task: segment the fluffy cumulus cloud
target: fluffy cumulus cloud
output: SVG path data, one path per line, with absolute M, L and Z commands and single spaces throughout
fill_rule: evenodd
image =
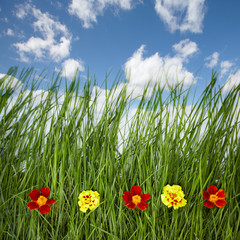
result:
M 53 59 L 58 62 L 59 61 L 68 56 L 71 44 L 71 40 L 66 38 L 67 37 L 61 37 L 59 43 L 54 45 L 50 46 L 49 53 L 52 59 Z
M 85 70 L 83 62 L 80 60 L 68 59 L 64 61 L 62 65 L 62 76 L 69 78 L 67 79 L 72 79 L 78 70 L 79 71 L 83 71 Z
M 187 60 L 189 56 L 190 57 L 191 56 L 198 51 L 198 47 L 196 43 L 189 40 L 190 39 L 186 39 L 181 41 L 177 44 L 174 44 L 173 47 L 173 49 L 177 52 L 178 56 L 182 58 Z
M 220 74 L 220 78 L 222 78 L 225 74 L 229 72 L 229 71 L 233 65 L 233 63 L 229 61 L 222 61 L 220 65 L 221 69 Z
M 85 28 L 91 28 L 93 23 L 97 23 L 97 16 L 102 15 L 103 15 L 104 10 L 108 7 L 117 7 L 124 10 L 130 10 L 133 6 L 133 2 L 135 1 L 136 3 L 136 0 L 71 0 L 68 10 L 71 15 L 75 15 L 76 16 L 82 21 L 82 26 Z
M 202 25 L 205 13 L 205 8 L 204 4 L 205 0 L 176 0 L 178 1 L 170 0 L 155 0 L 155 9 L 157 13 L 164 22 L 167 25 L 171 32 L 178 30 L 182 32 L 189 31 L 195 33 L 201 33 L 202 31 Z
M 205 65 L 210 68 L 212 68 L 216 66 L 218 64 L 219 54 L 218 52 L 214 52 L 214 53 L 206 58 L 205 59 L 206 63 Z
M 222 91 L 224 92 L 222 93 L 225 93 L 229 91 L 234 87 L 240 84 L 240 68 L 235 74 L 231 74 L 228 79 L 224 86 Z
M 191 42 L 187 39 L 173 46 L 176 52 L 177 52 L 175 56 L 171 57 L 169 55 L 161 57 L 158 52 L 153 55 L 149 57 L 144 58 L 143 55 L 145 46 L 143 45 L 129 58 L 125 64 L 126 74 L 129 81 L 129 87 L 135 90 L 143 90 L 143 89 L 151 79 L 151 84 L 159 83 L 163 87 L 171 86 L 175 86 L 180 83 L 183 83 L 183 86 L 186 87 L 196 83 L 196 81 L 193 74 L 186 69 L 183 64 L 198 49 L 196 43 Z
M 32 24 L 33 30 L 41 36 L 39 37 L 32 36 L 25 42 L 18 42 L 14 44 L 17 49 L 21 61 L 28 62 L 30 61 L 30 56 L 32 56 L 37 60 L 42 60 L 48 57 L 50 57 L 53 61 L 57 62 L 70 55 L 70 51 L 71 43 L 71 35 L 68 30 L 66 26 L 55 20 L 53 16 L 48 13 L 43 13 L 33 5 L 28 3 L 26 4 L 17 5 L 16 18 L 23 19 L 27 17 L 33 17 L 34 20 Z
M 145 96 L 150 97 L 153 90 L 153 86 L 157 83 L 159 83 L 161 87 L 166 87 L 166 91 L 169 87 L 173 87 L 182 82 L 185 89 L 191 85 L 196 83 L 196 79 L 195 79 L 193 74 L 187 70 L 184 66 L 184 62 L 187 62 L 190 56 L 191 56 L 198 51 L 198 47 L 196 43 L 189 40 L 190 39 L 186 39 L 172 46 L 176 54 L 171 57 L 169 55 L 161 57 L 158 52 L 148 57 L 143 56 L 145 48 L 145 45 L 140 46 L 140 48 L 136 50 L 130 58 L 125 62 L 124 66 L 126 73 L 126 77 L 128 80 L 127 84 L 122 83 L 117 86 L 112 97 L 113 101 L 117 95 L 118 97 L 120 93 L 126 86 L 127 94 L 133 97 L 141 97 L 143 93 L 144 89 L 148 84 L 150 80 L 151 81 L 147 92 Z M 102 97 L 100 98 L 102 103 L 104 102 L 105 91 L 104 89 L 96 88 Z

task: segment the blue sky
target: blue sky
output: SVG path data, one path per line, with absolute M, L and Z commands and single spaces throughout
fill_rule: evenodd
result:
M 224 89 L 225 93 L 235 84 L 240 84 L 240 31 L 239 27 L 240 19 L 240 1 L 234 0 L 180 0 L 176 1 L 170 0 L 64 0 L 60 1 L 52 0 L 0 0 L 0 43 L 1 47 L 0 64 L 0 74 L 5 74 L 10 66 L 17 65 L 21 68 L 32 66 L 40 72 L 44 69 L 50 73 L 62 69 L 62 73 L 70 82 L 76 68 L 79 68 L 80 75 L 84 78 L 89 70 L 91 76 L 95 75 L 98 83 L 103 83 L 105 74 L 111 72 L 108 82 L 109 87 L 118 72 L 127 72 L 130 87 L 139 93 L 151 78 L 153 82 L 159 82 L 164 86 L 167 77 L 169 82 L 173 85 L 183 80 L 186 88 L 193 84 L 200 93 L 210 80 L 212 69 L 217 70 L 219 84 L 223 85 L 230 76 L 230 80 Z

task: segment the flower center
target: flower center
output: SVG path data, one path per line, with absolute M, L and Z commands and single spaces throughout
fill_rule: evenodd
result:
M 90 194 L 88 195 L 83 196 L 84 202 L 84 204 L 90 204 L 92 200 Z
M 177 197 L 177 194 L 175 193 L 170 193 L 170 197 L 173 199 Z
M 212 202 L 216 202 L 218 200 L 218 196 L 214 195 L 210 195 L 209 201 Z
M 40 207 L 46 204 L 47 200 L 47 198 L 43 196 L 39 196 L 39 197 L 36 203 L 40 206 L 38 207 Z
M 132 198 L 132 202 L 136 205 L 140 203 L 141 201 L 141 196 L 137 195 L 134 195 Z

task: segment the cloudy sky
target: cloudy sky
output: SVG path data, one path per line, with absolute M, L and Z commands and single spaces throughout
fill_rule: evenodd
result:
M 227 92 L 234 84 L 240 83 L 240 30 L 239 26 L 240 20 L 240 0 L 176 0 L 58 0 L 0 0 L 0 44 L 1 48 L 0 63 L 0 74 L 5 74 L 10 66 L 17 65 L 21 68 L 31 66 L 40 72 L 44 69 L 49 72 L 62 69 L 62 74 L 67 77 L 70 82 L 77 67 L 83 79 L 90 72 L 91 76 L 95 75 L 98 83 L 102 83 L 106 73 L 112 72 L 108 81 L 110 86 L 118 72 L 126 73 L 130 86 L 140 92 L 148 81 L 160 82 L 163 87 L 167 80 L 172 86 L 183 80 L 185 88 L 194 85 L 200 92 L 210 80 L 212 69 L 217 70 L 219 84 L 223 85 L 230 76 L 230 80 L 223 90 Z

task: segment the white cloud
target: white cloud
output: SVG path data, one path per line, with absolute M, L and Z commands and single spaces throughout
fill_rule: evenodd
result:
M 30 4 L 23 5 L 21 4 L 16 6 L 17 7 L 17 11 L 15 13 L 16 17 L 20 19 L 24 19 L 28 14 L 28 12 L 30 8 Z
M 219 54 L 218 52 L 214 52 L 214 53 L 206 58 L 205 57 L 205 61 L 207 61 L 207 63 L 205 65 L 210 68 L 212 68 L 216 66 L 218 64 Z
M 53 61 L 57 62 L 70 55 L 70 51 L 71 41 L 71 35 L 68 30 L 66 26 L 55 20 L 53 16 L 48 13 L 43 13 L 38 9 L 36 7 L 29 4 L 23 5 L 17 5 L 18 11 L 17 9 L 16 16 L 21 19 L 27 16 L 33 16 L 35 20 L 32 25 L 34 29 L 34 31 L 40 33 L 43 37 L 31 37 L 25 42 L 19 42 L 14 44 L 18 51 L 19 56 L 21 61 L 28 62 L 30 61 L 29 57 L 34 56 L 36 60 L 42 60 L 48 57 L 50 57 Z
M 174 86 L 182 82 L 184 87 L 187 87 L 191 85 L 197 83 L 192 73 L 188 71 L 183 65 L 183 62 L 187 59 L 186 57 L 191 55 L 195 51 L 188 51 L 182 50 L 183 48 L 175 46 L 181 46 L 180 42 L 179 44 L 173 45 L 179 50 L 176 55 L 172 57 L 168 56 L 163 57 L 159 56 L 158 52 L 151 56 L 144 59 L 143 56 L 145 46 L 143 45 L 129 58 L 125 64 L 126 74 L 129 81 L 129 87 L 133 89 L 136 93 L 138 90 L 140 94 L 143 90 L 144 86 L 151 80 L 152 85 L 159 82 L 162 87 L 169 85 Z M 181 57 L 184 56 L 185 58 Z
M 228 79 L 224 86 L 222 91 L 224 92 L 222 93 L 225 93 L 229 91 L 235 86 L 239 85 L 240 83 L 240 68 L 235 74 L 231 74 Z
M 222 61 L 220 65 L 221 68 L 220 77 L 221 78 L 228 72 L 233 65 L 233 63 L 229 61 Z
M 120 8 L 124 10 L 130 10 L 133 6 L 133 1 L 135 0 L 72 0 L 70 5 L 69 6 L 68 10 L 71 15 L 75 15 L 76 16 L 82 21 L 82 26 L 85 28 L 91 28 L 93 23 L 97 23 L 97 16 L 102 15 L 103 15 L 104 10 L 108 7 L 116 7 Z
M 54 58 L 56 62 L 57 60 L 57 62 L 66 57 L 69 56 L 70 52 L 71 40 L 64 37 L 61 37 L 60 39 L 60 43 L 53 45 L 51 45 L 50 50 L 50 55 L 53 60 Z
M 4 77 L 6 78 L 2 85 L 1 86 L 2 90 L 3 89 L 9 88 L 8 87 L 13 89 L 17 92 L 20 92 L 23 86 L 23 83 L 21 81 L 14 77 L 9 75 L 0 73 L 0 79 L 4 78 Z
M 18 49 L 20 56 L 21 60 L 25 62 L 29 62 L 31 60 L 28 58 L 28 54 L 30 55 L 34 55 L 37 60 L 39 60 L 45 56 L 48 49 L 53 43 L 53 40 L 51 39 L 44 39 L 37 37 L 31 37 L 27 42 L 21 43 L 17 43 L 13 45 Z
M 190 39 L 186 39 L 181 41 L 177 44 L 175 44 L 173 45 L 173 49 L 176 51 L 180 58 L 181 56 L 182 58 L 187 60 L 187 58 L 191 56 L 198 51 L 198 48 L 196 43 L 189 40 Z
M 77 69 L 79 71 L 83 71 L 85 70 L 83 62 L 80 60 L 68 59 L 64 61 L 62 65 L 62 76 L 66 77 L 70 79 L 72 79 L 76 73 Z
M 131 95 L 133 97 L 141 97 L 146 86 L 151 81 L 146 93 L 145 97 L 150 97 L 153 90 L 153 86 L 157 83 L 159 83 L 161 87 L 166 87 L 168 90 L 168 83 L 172 87 L 176 86 L 177 84 L 182 83 L 185 88 L 191 85 L 197 83 L 192 73 L 188 71 L 183 65 L 184 61 L 185 63 L 191 55 L 198 50 L 197 44 L 186 39 L 177 44 L 173 46 L 174 50 L 177 52 L 175 56 L 171 57 L 167 55 L 168 56 L 161 57 L 158 52 L 149 57 L 144 58 L 143 55 L 145 47 L 143 44 L 138 50 L 136 50 L 133 54 L 126 62 L 124 66 L 126 73 L 126 77 L 128 80 L 128 84 L 119 84 L 115 90 L 115 95 L 118 96 L 123 88 L 127 86 L 127 96 Z
M 4 32 L 4 35 L 10 36 L 14 36 L 14 33 L 12 29 L 8 28 L 7 31 Z
M 155 9 L 157 13 L 169 28 L 171 32 L 178 30 L 182 32 L 189 31 L 195 33 L 201 33 L 202 31 L 202 24 L 204 17 L 205 12 L 204 11 L 204 4 L 205 0 L 176 0 L 178 1 L 170 0 L 156 0 L 155 3 Z

